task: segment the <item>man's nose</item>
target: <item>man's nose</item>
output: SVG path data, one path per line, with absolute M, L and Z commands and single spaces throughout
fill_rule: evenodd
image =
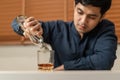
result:
M 86 24 L 87 20 L 87 16 L 84 16 L 82 17 L 80 23 L 81 21 L 81 25 L 82 25 Z
M 87 16 L 85 15 L 83 15 L 80 20 L 80 25 L 85 25 L 87 22 Z

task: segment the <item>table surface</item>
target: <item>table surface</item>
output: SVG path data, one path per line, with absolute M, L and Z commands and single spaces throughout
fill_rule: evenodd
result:
M 56 71 L 50 72 L 34 71 L 0 71 L 0 80 L 120 80 L 120 71 Z

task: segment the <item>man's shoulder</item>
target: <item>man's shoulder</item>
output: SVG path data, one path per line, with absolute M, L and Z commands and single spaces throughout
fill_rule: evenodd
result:
M 55 21 L 60 24 L 67 24 L 68 25 L 73 24 L 73 21 L 68 21 L 60 20 Z
M 52 24 L 61 25 L 65 24 L 66 25 L 70 25 L 74 24 L 73 21 L 69 21 L 59 20 L 53 20 L 51 21 L 47 21 L 43 23 L 46 24 Z
M 68 29 L 74 26 L 74 22 L 72 21 L 68 21 L 58 20 L 57 19 L 56 24 L 62 28 L 67 28 Z
M 98 28 L 105 30 L 109 29 L 107 30 L 111 29 L 114 30 L 115 28 L 115 26 L 113 22 L 109 20 L 105 19 L 104 19 L 99 23 Z
M 93 33 L 93 35 L 101 34 L 105 32 L 111 32 L 111 31 L 115 32 L 115 27 L 113 22 L 109 20 L 105 19 L 104 19 L 95 27 L 96 28 L 92 30 L 91 33 Z M 94 34 L 95 32 L 97 34 Z
M 100 24 L 105 25 L 113 25 L 115 24 L 111 21 L 107 19 L 103 19 Z

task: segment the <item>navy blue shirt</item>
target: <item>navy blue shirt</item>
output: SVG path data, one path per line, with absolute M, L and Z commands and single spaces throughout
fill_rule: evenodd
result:
M 47 43 L 49 43 L 55 51 L 55 60 L 54 67 L 57 67 L 63 64 L 66 71 L 67 70 L 110 70 L 112 67 L 116 58 L 117 40 L 117 38 L 115 34 L 115 28 L 113 23 L 107 20 L 103 20 L 91 31 L 87 33 L 86 32 L 81 40 L 81 38 L 79 34 L 76 30 L 73 22 L 66 22 L 62 21 L 58 20 L 60 21 L 53 21 L 45 22 L 41 22 L 42 24 L 44 41 Z M 12 24 L 14 31 L 21 35 L 22 35 L 23 32 L 19 27 L 15 19 Z

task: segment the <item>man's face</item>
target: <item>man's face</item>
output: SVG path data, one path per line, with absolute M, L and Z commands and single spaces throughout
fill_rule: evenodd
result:
M 85 33 L 90 31 L 95 28 L 98 23 L 100 22 L 101 18 L 100 8 L 99 7 L 95 7 L 90 5 L 84 6 L 80 3 L 79 3 L 75 6 L 74 11 L 74 22 L 76 30 L 80 33 Z

